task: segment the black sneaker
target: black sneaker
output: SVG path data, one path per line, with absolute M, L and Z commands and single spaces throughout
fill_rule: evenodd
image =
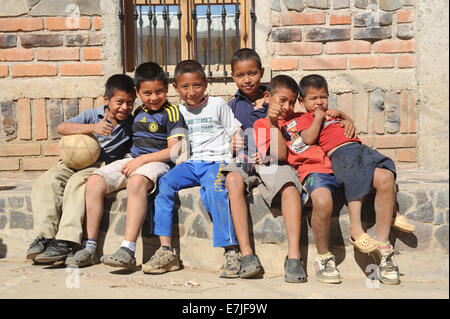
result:
M 39 254 L 43 253 L 46 249 L 50 241 L 50 240 L 43 237 L 38 236 L 29 246 L 26 255 L 26 259 L 32 260 Z
M 48 263 L 60 261 L 65 260 L 68 255 L 70 251 L 69 241 L 59 240 L 53 239 L 49 244 L 46 250 L 40 254 L 37 255 L 34 259 L 35 262 L 40 263 Z

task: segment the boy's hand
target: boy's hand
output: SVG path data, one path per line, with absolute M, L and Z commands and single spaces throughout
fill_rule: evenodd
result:
M 143 165 L 140 158 L 138 157 L 136 158 L 135 158 L 124 165 L 123 165 L 121 169 L 121 173 L 127 177 L 127 178 L 140 167 Z
M 342 120 L 340 123 L 341 127 L 344 127 L 345 129 L 345 136 L 348 138 L 357 138 L 357 134 L 356 129 L 352 121 L 348 120 Z
M 341 117 L 341 112 L 339 110 L 333 109 L 328 109 L 325 113 L 325 115 L 332 118 L 336 118 Z
M 236 132 L 232 137 L 232 151 L 235 153 L 244 148 L 245 144 L 244 143 L 244 138 L 243 136 L 241 127 L 239 127 Z
M 324 120 L 326 117 L 326 113 L 321 109 L 316 109 L 313 114 L 315 119 L 319 119 L 320 121 L 324 121 Z
M 106 121 L 107 115 L 107 113 L 105 113 L 105 117 L 99 122 L 95 124 L 94 125 L 94 133 L 101 135 L 107 136 L 111 134 L 113 129 L 113 125 L 110 123 Z
M 272 124 L 276 126 L 278 125 L 278 117 L 281 113 L 282 109 L 281 105 L 280 105 L 273 103 L 269 105 L 267 112 L 267 116 Z

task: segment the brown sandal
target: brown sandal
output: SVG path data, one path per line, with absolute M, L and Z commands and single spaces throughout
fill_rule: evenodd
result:
M 393 227 L 403 232 L 410 233 L 414 232 L 416 229 L 416 227 L 410 223 L 408 222 L 407 218 L 402 215 L 397 214 L 392 220 L 392 227 Z
M 354 240 L 351 236 L 350 238 L 350 242 L 359 250 L 364 253 L 369 253 L 376 250 L 378 248 L 379 244 L 375 239 L 371 237 L 366 233 L 364 233 L 356 240 Z

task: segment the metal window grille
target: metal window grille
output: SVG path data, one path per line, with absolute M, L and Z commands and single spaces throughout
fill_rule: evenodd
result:
M 119 16 L 121 27 L 121 48 L 123 72 L 134 70 L 136 66 L 144 62 L 152 61 L 161 65 L 169 77 L 177 63 L 185 59 L 195 59 L 203 65 L 210 81 L 226 81 L 231 79 L 228 70 L 232 54 L 241 47 L 255 47 L 255 29 L 256 17 L 254 0 L 145 0 L 120 0 Z M 243 28 L 243 20 L 251 22 Z

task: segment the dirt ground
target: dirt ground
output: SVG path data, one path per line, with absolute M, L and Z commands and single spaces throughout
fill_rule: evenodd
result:
M 341 273 L 342 283 L 338 285 L 329 285 L 320 283 L 316 281 L 313 274 L 309 274 L 308 282 L 300 284 L 292 284 L 284 282 L 282 276 L 265 276 L 260 279 L 221 279 L 215 273 L 189 267 L 182 270 L 161 275 L 146 275 L 141 270 L 131 271 L 126 271 L 101 264 L 84 268 L 68 268 L 64 266 L 34 265 L 30 262 L 18 259 L 5 258 L 0 260 L 0 298 L 5 299 L 27 298 L 86 299 L 142 299 L 296 299 L 444 299 L 449 298 L 449 281 L 416 281 L 404 280 L 397 286 L 390 286 L 361 278 L 358 274 L 354 275 Z

